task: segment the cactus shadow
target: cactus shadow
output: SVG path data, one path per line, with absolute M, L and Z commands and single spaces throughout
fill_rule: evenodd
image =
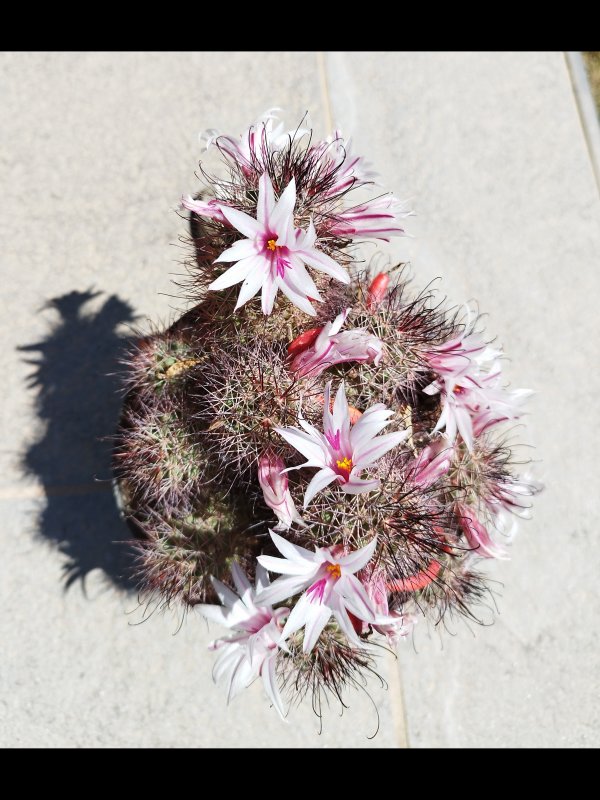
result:
M 95 568 L 103 571 L 109 583 L 129 592 L 136 587 L 132 577 L 131 532 L 120 515 L 111 485 L 111 436 L 116 429 L 122 401 L 117 373 L 119 357 L 129 338 L 118 333 L 118 326 L 136 321 L 132 306 L 115 295 L 108 295 L 97 310 L 90 310 L 88 304 L 104 293 L 88 290 L 76 291 L 47 300 L 43 308 L 54 312 L 55 319 L 47 336 L 42 341 L 18 347 L 34 369 L 28 377 L 28 386 L 35 394 L 35 407 L 43 429 L 41 436 L 29 446 L 22 459 L 22 469 L 28 475 L 37 477 L 44 489 L 45 497 L 36 515 L 36 535 L 55 545 L 64 557 L 64 590 L 79 581 L 85 591 L 85 578 Z

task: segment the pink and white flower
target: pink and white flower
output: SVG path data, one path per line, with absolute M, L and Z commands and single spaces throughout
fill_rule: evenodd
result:
M 299 138 L 310 131 L 304 128 L 286 131 L 283 123 L 274 112 L 282 110 L 276 107 L 267 111 L 237 139 L 231 136 L 219 134 L 218 130 L 212 129 L 203 132 L 199 139 L 205 143 L 206 150 L 216 146 L 247 173 L 257 166 L 264 169 L 265 165 L 265 160 L 269 153 L 281 151 L 292 139 Z
M 354 574 L 364 568 L 373 555 L 376 545 L 376 537 L 365 547 L 346 554 L 340 546 L 329 548 L 318 548 L 313 552 L 291 543 L 275 533 L 271 532 L 273 542 L 284 558 L 258 556 L 259 563 L 270 571 L 280 573 L 284 576 L 276 580 L 259 594 L 258 601 L 262 603 L 276 603 L 291 597 L 306 589 L 293 608 L 283 629 L 281 636 L 281 642 L 305 626 L 303 650 L 306 654 L 312 650 L 320 635 L 332 616 L 336 619 L 341 629 L 352 643 L 358 646 L 363 644 L 356 634 L 349 613 L 366 622 L 376 622 L 376 610 L 363 585 Z
M 324 192 L 325 196 L 333 196 L 368 183 L 372 183 L 377 174 L 363 158 L 352 153 L 351 137 L 346 141 L 339 130 L 335 130 L 333 134 L 313 147 L 312 151 L 320 160 L 323 173 L 330 176 L 330 187 Z
M 234 630 L 231 636 L 215 640 L 209 645 L 210 649 L 219 650 L 220 654 L 213 668 L 214 683 L 227 682 L 227 703 L 243 689 L 250 685 L 258 676 L 262 677 L 265 692 L 282 718 L 285 712 L 276 681 L 276 660 L 283 627 L 283 620 L 288 614 L 288 608 L 272 609 L 271 605 L 257 599 L 258 595 L 269 587 L 270 583 L 267 572 L 258 564 L 256 572 L 256 584 L 254 589 L 238 564 L 234 563 L 232 567 L 232 577 L 239 595 L 214 577 L 210 579 L 223 606 L 204 604 L 196 606 L 206 619 Z
M 328 322 L 322 329 L 312 344 L 306 349 L 296 354 L 290 364 L 291 371 L 296 373 L 298 377 L 316 377 L 329 367 L 335 364 L 350 362 L 367 363 L 372 362 L 377 366 L 383 354 L 383 342 L 376 336 L 365 329 L 353 329 L 340 331 L 350 311 L 349 307 L 337 316 L 332 322 Z
M 542 490 L 543 485 L 527 474 L 522 477 L 503 476 L 494 481 L 489 481 L 486 486 L 487 490 L 484 500 L 491 513 L 496 514 L 506 511 L 525 519 L 529 518 L 531 505 L 530 498 Z
M 455 509 L 456 516 L 467 541 L 476 555 L 486 558 L 495 558 L 504 560 L 508 558 L 507 554 L 504 548 L 493 540 L 488 530 L 481 522 L 478 518 L 473 508 L 463 503 L 457 503 Z
M 447 474 L 452 464 L 454 453 L 454 447 L 443 437 L 424 447 L 408 468 L 409 479 L 412 483 L 424 489 L 429 487 L 442 476 Z
M 400 226 L 398 221 L 411 215 L 402 203 L 391 195 L 383 195 L 347 209 L 340 211 L 336 211 L 323 226 L 329 234 L 349 238 L 373 238 L 388 241 L 391 236 L 400 236 L 405 235 L 404 229 Z
M 365 493 L 379 489 L 381 480 L 375 478 L 365 479 L 360 477 L 362 472 L 373 464 L 390 450 L 406 439 L 408 435 L 407 430 L 377 436 L 389 423 L 394 412 L 381 403 L 376 404 L 365 411 L 351 428 L 350 414 L 343 381 L 337 392 L 331 413 L 330 408 L 331 380 L 325 389 L 322 433 L 300 416 L 299 421 L 302 428 L 274 428 L 285 440 L 308 459 L 304 464 L 287 469 L 299 469 L 303 467 L 317 467 L 318 471 L 309 483 L 304 496 L 304 508 L 306 508 L 315 495 L 336 480 L 344 492 L 351 494 Z
M 275 527 L 275 531 L 288 530 L 294 522 L 305 528 L 305 524 L 297 510 L 288 487 L 288 477 L 285 468 L 285 463 L 281 457 L 271 452 L 266 452 L 259 458 L 258 475 L 259 481 L 266 504 L 274 511 L 279 520 L 279 524 Z
M 500 385 L 501 380 L 500 351 L 490 347 L 475 334 L 464 334 L 430 350 L 427 356 L 428 364 L 440 376 L 423 390 L 429 395 L 442 394 L 442 412 L 433 431 L 445 430 L 446 437 L 453 443 L 458 432 L 462 437 L 469 450 L 473 449 L 474 438 L 490 427 L 506 420 L 517 420 L 521 415 L 520 408 L 524 400 L 532 393 L 528 390 L 520 389 L 509 392 Z
M 365 589 L 372 602 L 376 612 L 375 621 L 372 626 L 376 631 L 386 636 L 389 645 L 394 649 L 412 630 L 417 620 L 412 614 L 404 614 L 398 611 L 389 612 L 387 587 L 384 573 L 379 570 L 373 570 L 365 582 Z M 368 633 L 369 623 L 363 623 L 361 633 Z
M 427 361 L 432 370 L 442 377 L 460 375 L 472 369 L 474 365 L 494 358 L 500 355 L 500 351 L 493 350 L 476 334 L 464 333 L 430 349 L 427 354 Z
M 350 279 L 346 271 L 330 257 L 315 247 L 317 237 L 312 221 L 307 231 L 294 228 L 294 209 L 296 201 L 295 182 L 293 178 L 276 202 L 269 176 L 264 172 L 260 178 L 256 219 L 237 209 L 222 204 L 221 210 L 226 220 L 246 237 L 237 241 L 217 258 L 215 262 L 237 262 L 208 286 L 210 290 L 224 289 L 243 281 L 236 308 L 243 306 L 262 288 L 262 312 L 267 315 L 271 313 L 278 288 L 282 291 L 291 302 L 311 316 L 316 313 L 309 300 L 321 301 L 321 297 L 312 279 L 305 269 L 305 264 L 326 274 L 343 283 L 349 283 Z

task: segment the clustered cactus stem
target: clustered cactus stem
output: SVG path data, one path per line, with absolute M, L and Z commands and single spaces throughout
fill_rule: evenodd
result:
M 507 389 L 501 376 L 502 351 L 484 340 L 479 316 L 448 307 L 430 290 L 415 294 L 405 265 L 367 266 L 360 259 L 360 241 L 403 236 L 407 209 L 389 193 L 354 201 L 355 190 L 372 188 L 374 173 L 338 131 L 315 144 L 311 130 L 288 130 L 269 112 L 238 138 L 207 132 L 206 147 L 219 150 L 224 169 L 216 176 L 201 170 L 206 185 L 181 201 L 189 213 L 193 253 L 182 288 L 194 306 L 169 328 L 140 338 L 125 358 L 125 402 L 114 451 L 115 471 L 126 511 L 138 530 L 138 574 L 142 588 L 165 604 L 196 606 L 207 619 L 230 629 L 232 635 L 216 640 L 215 680 L 226 682 L 228 700 L 260 676 L 271 704 L 285 717 L 291 704 L 310 693 L 315 710 L 329 694 L 343 701 L 345 687 L 362 685 L 373 669 L 381 646 L 395 648 L 421 616 L 437 622 L 454 613 L 475 619 L 487 585 L 476 567 L 485 558 L 504 558 L 516 516 L 525 516 L 539 484 L 515 472 L 505 424 L 521 418 L 528 391 Z

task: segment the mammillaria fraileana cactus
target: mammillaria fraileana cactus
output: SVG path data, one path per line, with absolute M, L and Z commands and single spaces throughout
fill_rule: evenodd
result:
M 219 150 L 226 169 L 216 176 L 203 172 L 206 188 L 181 203 L 189 211 L 194 252 L 183 289 L 195 305 L 166 331 L 142 337 L 128 355 L 125 404 L 115 446 L 115 469 L 126 510 L 138 530 L 138 572 L 144 589 L 167 603 L 183 602 L 231 631 L 211 645 L 218 651 L 213 677 L 226 684 L 228 700 L 260 676 L 272 705 L 285 717 L 290 703 L 311 691 L 316 709 L 323 691 L 339 697 L 346 684 L 359 685 L 374 668 L 377 642 L 393 648 L 423 615 L 436 621 L 453 612 L 472 616 L 486 589 L 477 566 L 482 558 L 502 558 L 513 529 L 510 515 L 525 516 L 537 484 L 513 473 L 503 423 L 519 419 L 528 391 L 505 389 L 501 373 L 501 351 L 486 342 L 472 313 L 447 310 L 430 292 L 412 294 L 404 265 L 374 270 L 363 264 L 357 242 L 403 235 L 407 210 L 389 193 L 364 200 L 364 189 L 372 187 L 373 173 L 338 131 L 315 145 L 309 130 L 288 131 L 269 113 L 237 139 L 208 132 L 207 147 Z

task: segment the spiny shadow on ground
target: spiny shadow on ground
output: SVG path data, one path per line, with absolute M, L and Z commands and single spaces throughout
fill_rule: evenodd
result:
M 49 300 L 43 308 L 55 310 L 59 316 L 45 340 L 20 347 L 20 351 L 37 356 L 25 359 L 35 367 L 29 378 L 30 388 L 36 392 L 36 411 L 45 428 L 43 436 L 29 447 L 23 459 L 23 471 L 38 478 L 46 492 L 45 505 L 39 516 L 38 529 L 41 537 L 56 544 L 65 557 L 65 589 L 80 579 L 85 589 L 85 577 L 93 569 L 100 568 L 110 580 L 122 588 L 131 590 L 135 587 L 131 577 L 131 550 L 127 543 L 133 536 L 120 516 L 111 487 L 111 437 L 118 421 L 122 399 L 117 375 L 118 359 L 127 339 L 116 332 L 120 323 L 134 323 L 135 315 L 130 305 L 115 295 L 108 296 L 97 311 L 90 311 L 86 305 L 103 293 L 89 290 L 72 292 Z

